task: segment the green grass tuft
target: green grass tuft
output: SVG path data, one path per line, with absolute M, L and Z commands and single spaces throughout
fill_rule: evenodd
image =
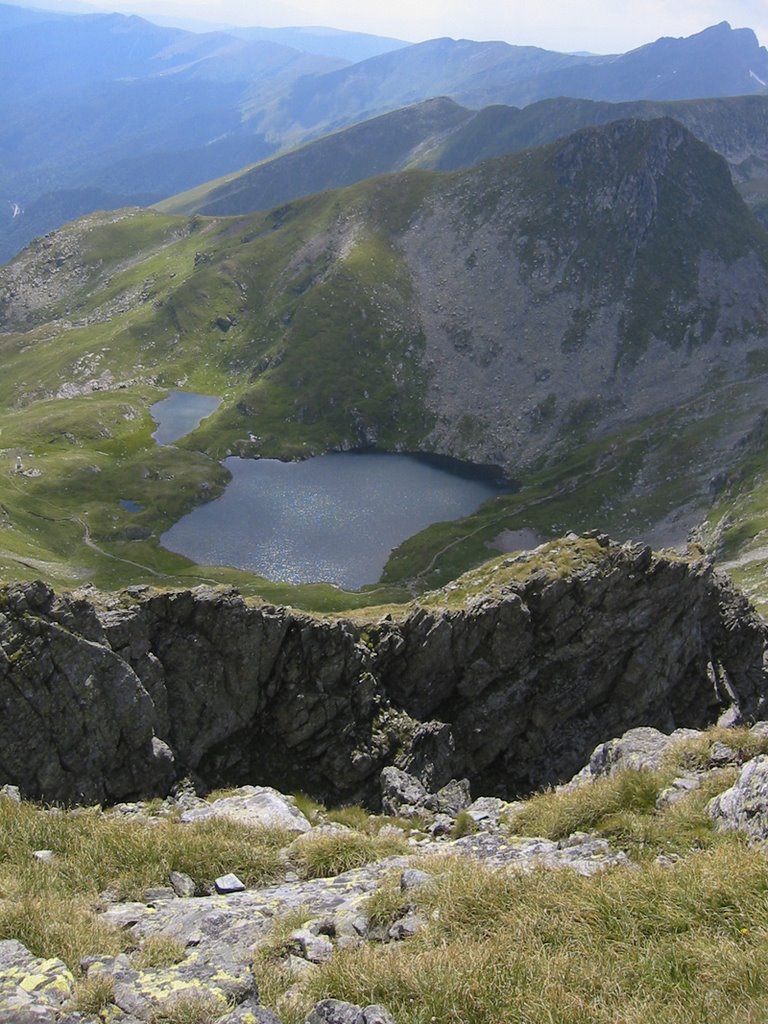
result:
M 178 941 L 167 935 L 154 935 L 146 938 L 138 949 L 131 956 L 132 965 L 140 970 L 151 968 L 160 968 L 169 967 L 182 961 L 185 957 L 185 947 Z
M 214 1024 L 229 1008 L 227 1003 L 221 998 L 205 992 L 187 994 L 183 993 L 169 999 L 163 1007 L 153 1013 L 150 1019 L 150 1024 Z
M 77 1013 L 98 1017 L 114 1001 L 114 980 L 110 976 L 98 973 L 94 973 L 92 977 L 84 979 L 77 983 L 67 1008 Z
M 319 834 L 308 834 L 294 841 L 289 852 L 303 878 L 316 878 L 331 877 L 386 857 L 405 853 L 408 848 L 404 836 L 388 834 L 382 835 L 372 835 L 349 831 L 339 833 Z
M 56 957 L 62 960 L 75 975 L 79 971 L 81 958 L 94 955 L 115 956 L 125 948 L 126 938 L 119 930 L 107 925 L 94 914 L 89 901 L 81 897 L 62 896 L 52 892 L 42 892 L 38 895 L 18 894 L 12 899 L 6 898 L 0 906 L 0 939 L 14 939 L 22 943 L 31 953 L 44 959 Z
M 643 770 L 621 772 L 614 776 L 596 779 L 569 792 L 553 792 L 536 795 L 511 817 L 509 824 L 511 830 L 522 835 L 533 835 L 558 840 L 580 831 L 600 830 L 601 825 L 617 814 L 629 812 L 648 813 L 654 809 L 658 795 L 669 779 L 661 773 Z

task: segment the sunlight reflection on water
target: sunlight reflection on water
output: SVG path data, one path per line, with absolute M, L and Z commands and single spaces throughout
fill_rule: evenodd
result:
M 457 519 L 476 510 L 482 502 L 511 488 L 487 475 L 460 473 L 411 455 L 332 453 L 300 462 L 228 458 L 224 463 L 234 477 L 221 498 L 194 509 L 161 537 L 163 546 L 203 564 L 229 565 L 260 574 L 271 580 L 298 583 L 326 581 L 351 590 L 377 581 L 393 547 L 434 522 Z

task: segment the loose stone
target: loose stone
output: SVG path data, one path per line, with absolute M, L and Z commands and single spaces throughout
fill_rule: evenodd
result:
M 231 873 L 220 877 L 215 880 L 215 888 L 217 893 L 222 894 L 230 894 L 245 891 L 246 887 L 236 875 Z

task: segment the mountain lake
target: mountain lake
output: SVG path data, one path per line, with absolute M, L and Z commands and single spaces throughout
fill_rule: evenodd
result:
M 218 397 L 189 392 L 174 391 L 164 399 L 153 404 L 150 408 L 150 413 L 159 425 L 151 437 L 160 445 L 169 444 L 194 430 L 202 420 L 213 413 L 222 402 Z
M 436 521 L 452 520 L 475 511 L 483 501 L 512 489 L 509 484 L 495 481 L 489 474 L 469 473 L 425 457 L 378 453 L 330 453 L 298 462 L 230 457 L 223 462 L 233 477 L 223 496 L 192 511 L 161 536 L 161 544 L 202 564 L 230 565 L 274 580 L 295 583 L 330 582 L 349 590 L 377 581 L 393 547 Z
M 276 581 L 295 583 L 328 582 L 347 589 L 357 589 L 378 580 L 392 549 L 417 532 L 438 521 L 453 520 L 474 512 L 485 500 L 512 491 L 515 486 L 492 471 L 440 457 L 404 454 L 346 452 L 326 454 L 298 462 L 230 457 L 223 462 L 233 477 L 222 497 L 197 507 L 161 536 L 162 545 L 201 564 L 234 566 Z M 199 421 L 214 410 L 219 400 L 208 396 L 177 392 L 152 407 L 152 415 L 160 422 L 154 438 L 165 444 L 193 430 Z

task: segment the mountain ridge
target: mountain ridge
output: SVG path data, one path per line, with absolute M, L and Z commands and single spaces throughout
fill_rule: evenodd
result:
M 699 101 L 637 102 L 614 104 L 564 98 L 540 101 L 524 109 L 498 105 L 472 111 L 443 96 L 335 132 L 281 155 L 272 156 L 253 167 L 157 204 L 165 212 L 233 215 L 255 211 L 331 187 L 339 187 L 375 174 L 419 167 L 438 170 L 455 170 L 475 165 L 487 159 L 553 142 L 579 129 L 633 117 L 645 119 L 668 116 L 678 120 L 699 139 L 728 159 L 734 180 L 740 183 L 768 180 L 768 97 L 755 96 Z
M 336 805 L 361 800 L 378 805 L 382 767 L 396 765 L 416 775 L 431 792 L 462 776 L 486 794 L 511 798 L 571 777 L 585 763 L 596 744 L 635 726 L 702 728 L 729 707 L 733 717 L 750 720 L 764 713 L 766 627 L 740 593 L 704 560 L 657 554 L 642 546 L 614 544 L 602 536 L 562 539 L 522 556 L 504 557 L 388 618 L 322 618 L 244 600 L 232 590 L 163 591 L 150 588 L 110 595 L 91 591 L 59 596 L 39 582 L 0 588 L 0 689 L 7 695 L 0 782 L 17 785 L 27 797 L 67 803 L 121 800 L 165 794 L 175 780 L 192 772 L 207 788 L 248 782 L 302 790 Z M 82 691 L 85 664 L 91 699 L 60 700 L 63 685 Z M 18 699 L 16 691 L 30 676 L 36 680 L 33 708 Z M 79 742 L 83 732 L 98 737 L 85 752 Z
M 766 92 L 768 77 L 768 51 L 759 44 L 752 29 L 734 30 L 725 22 L 685 39 L 660 39 L 623 55 L 607 57 L 580 57 L 502 43 L 476 43 L 465 40 L 437 39 L 418 44 L 322 75 L 306 82 L 299 78 L 279 104 L 279 120 L 286 124 L 293 120 L 304 131 L 340 127 L 343 115 L 349 121 L 384 112 L 383 102 L 390 110 L 439 93 L 476 108 L 497 102 L 525 105 L 546 97 L 567 96 L 613 100 L 653 98 L 675 99 Z M 437 70 L 429 79 L 429 93 L 423 93 L 424 78 L 433 64 Z M 268 135 L 274 112 L 260 126 Z M 713 50 L 718 53 L 712 77 L 706 77 L 713 66 Z M 578 76 L 596 80 L 584 85 Z M 399 91 L 393 94 L 387 83 L 392 82 Z M 468 65 L 465 57 L 471 52 L 474 60 Z M 664 69 L 660 78 L 655 72 Z
M 622 75 L 623 88 L 636 97 L 644 96 L 659 60 L 657 43 L 611 59 L 554 53 L 536 48 L 443 39 L 404 47 L 348 66 L 343 59 L 307 53 L 270 42 L 253 42 L 221 34 L 196 35 L 118 16 L 71 16 L 0 30 L 0 77 L 8 103 L 0 138 L 5 157 L 0 180 L 0 191 L 9 201 L 0 223 L 0 258 L 6 258 L 32 237 L 57 226 L 66 215 L 82 212 L 95 194 L 113 208 L 134 197 L 157 201 L 306 140 L 397 107 L 443 93 L 475 106 L 514 101 L 524 102 L 563 91 L 561 84 L 535 85 L 565 65 L 575 72 L 579 67 L 604 76 L 603 98 L 615 96 L 611 76 Z M 750 34 L 719 26 L 717 32 L 661 43 L 678 54 L 675 74 L 663 79 L 665 96 L 690 95 L 691 81 L 708 82 L 698 92 L 729 92 L 728 82 L 738 80 L 738 92 L 765 92 L 759 81 L 768 81 L 768 57 Z M 509 94 L 510 83 L 526 84 L 519 96 Z M 135 42 L 136 58 L 131 65 L 127 37 Z M 77 53 L 78 60 L 67 65 L 60 53 Z M 743 68 L 754 65 L 753 78 Z

